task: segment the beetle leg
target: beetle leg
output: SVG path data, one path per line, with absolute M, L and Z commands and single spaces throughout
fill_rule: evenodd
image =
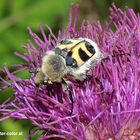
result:
M 73 103 L 74 105 L 73 93 L 69 86 L 63 78 L 62 80 L 62 85 L 63 91 L 64 91 L 69 94 L 69 95 L 71 102 L 71 110 L 70 115 L 72 115 L 73 111 Z

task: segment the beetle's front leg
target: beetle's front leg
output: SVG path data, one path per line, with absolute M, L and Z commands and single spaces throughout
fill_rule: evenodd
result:
M 72 104 L 71 109 L 70 115 L 72 115 L 73 111 L 73 105 L 74 103 L 73 94 L 72 90 L 71 90 L 69 85 L 68 85 L 64 79 L 62 79 L 62 87 L 64 92 L 68 93 Z
M 37 68 L 32 68 L 28 71 L 31 73 L 35 73 L 39 72 L 41 68 L 39 67 Z

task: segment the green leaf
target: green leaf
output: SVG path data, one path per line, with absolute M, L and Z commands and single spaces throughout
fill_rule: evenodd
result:
M 6 29 L 14 25 L 18 25 L 24 27 L 31 26 L 35 28 L 38 28 L 39 23 L 47 24 L 51 26 L 52 24 L 56 26 L 60 23 L 58 22 L 57 24 L 56 19 L 56 18 L 59 14 L 60 17 L 66 15 L 64 14 L 69 12 L 69 8 L 70 4 L 77 1 L 78 0 L 59 0 L 59 2 L 55 0 L 41 0 L 43 1 L 36 0 L 31 3 L 31 1 L 27 3 L 29 4 L 27 6 L 26 2 L 21 4 L 19 1 L 17 5 L 13 4 L 11 5 L 14 7 L 12 7 L 10 15 L 1 21 L 0 22 L 0 32 L 1 32 Z M 15 3 L 18 1 L 14 2 Z
M 2 19 L 4 12 L 5 0 L 0 0 L 0 19 Z

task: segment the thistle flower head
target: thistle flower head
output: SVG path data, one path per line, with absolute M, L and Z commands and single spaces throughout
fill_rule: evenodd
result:
M 74 15 L 74 6 L 72 5 L 70 9 L 69 22 L 66 30 L 59 30 L 57 38 L 53 33 L 51 29 L 47 26 L 47 28 L 50 32 L 49 36 L 47 37 L 41 24 L 40 29 L 43 39 L 41 39 L 29 28 L 29 32 L 37 46 L 36 48 L 30 40 L 27 45 L 23 46 L 27 51 L 25 54 L 16 53 L 17 56 L 25 60 L 27 64 L 19 64 L 12 66 L 18 70 L 10 73 L 6 65 L 1 71 L 6 74 L 7 81 L 1 78 L 1 82 L 3 85 L 2 90 L 9 88 L 13 89 L 13 95 L 0 105 L 0 110 L 1 116 L 0 121 L 10 118 L 25 119 L 31 121 L 38 129 L 43 131 L 42 135 L 38 138 L 41 140 L 43 139 L 56 138 L 71 140 L 115 139 L 138 139 L 140 136 L 140 123 L 139 125 L 140 114 L 140 68 L 140 16 L 127 6 L 125 11 L 123 11 L 112 4 L 110 11 L 111 14 L 109 22 L 103 27 L 98 20 L 93 26 L 89 21 L 83 21 L 79 29 L 76 28 L 76 24 L 78 15 L 78 6 L 76 5 Z M 103 60 L 102 62 L 94 67 L 92 71 L 92 78 L 88 79 L 81 84 L 73 83 L 71 85 L 74 98 L 74 105 L 73 114 L 69 117 L 69 113 L 71 110 L 71 102 L 69 96 L 63 92 L 60 84 L 44 85 L 37 86 L 34 82 L 34 74 L 28 79 L 22 79 L 14 75 L 23 70 L 28 70 L 35 67 L 39 67 L 41 62 L 42 54 L 48 50 L 52 49 L 59 41 L 65 38 L 71 38 L 73 37 L 79 37 L 88 38 L 96 42 L 103 52 L 108 55 L 108 59 Z

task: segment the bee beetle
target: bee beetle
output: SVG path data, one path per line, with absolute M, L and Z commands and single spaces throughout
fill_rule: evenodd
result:
M 68 92 L 70 93 L 70 97 L 73 104 L 73 101 L 72 96 L 70 91 L 69 86 L 67 83 L 67 81 L 75 80 L 82 81 L 86 78 L 90 71 L 93 66 L 94 66 L 104 58 L 104 56 L 101 52 L 99 48 L 95 42 L 90 39 L 86 38 L 72 38 L 70 39 L 65 39 L 58 43 L 55 48 L 51 50 L 46 52 L 45 54 L 42 58 L 42 62 L 41 67 L 37 69 L 36 75 L 34 79 L 34 80 L 36 84 L 45 83 L 50 83 L 57 82 L 62 83 L 62 87 L 65 92 L 69 91 Z

